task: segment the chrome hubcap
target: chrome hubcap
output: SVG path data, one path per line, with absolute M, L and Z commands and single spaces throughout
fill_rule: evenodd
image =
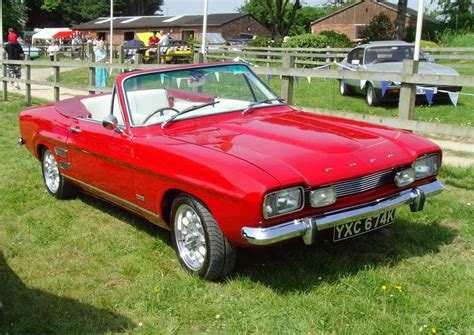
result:
M 48 188 L 52 193 L 56 193 L 58 191 L 60 178 L 60 174 L 57 163 L 53 155 L 49 150 L 44 156 L 43 163 L 44 177 L 45 183 Z
M 374 95 L 373 89 L 370 85 L 367 89 L 367 101 L 369 105 L 372 105 L 373 101 L 373 93 Z
M 175 217 L 175 228 L 174 233 L 180 257 L 188 267 L 194 271 L 198 271 L 203 267 L 207 253 L 205 233 L 199 216 L 193 208 L 186 204 L 182 204 L 177 209 Z

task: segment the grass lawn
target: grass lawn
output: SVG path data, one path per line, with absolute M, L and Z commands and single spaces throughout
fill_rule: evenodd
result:
M 474 226 L 474 169 L 443 168 L 441 178 L 448 186 L 444 193 L 428 200 L 424 211 L 412 214 L 406 208 L 397 212 L 397 222 L 390 228 L 337 244 L 323 242 L 309 247 L 297 242 L 267 249 L 241 251 L 235 272 L 224 282 L 210 283 L 188 275 L 180 268 L 167 233 L 144 220 L 106 203 L 84 195 L 68 201 L 59 201 L 48 195 L 42 184 L 40 165 L 24 148 L 16 145 L 18 112 L 25 107 L 22 96 L 11 94 L 9 102 L 1 104 L 3 121 L 0 125 L 0 170 L 0 300 L 4 303 L 0 315 L 0 333 L 18 334 L 126 332 L 144 334 L 169 333 L 315 333 L 348 334 L 429 334 L 433 326 L 437 332 L 466 334 L 474 332 Z

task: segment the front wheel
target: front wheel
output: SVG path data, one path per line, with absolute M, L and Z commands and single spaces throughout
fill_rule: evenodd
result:
M 236 258 L 236 249 L 228 242 L 211 213 L 202 202 L 195 198 L 186 194 L 182 194 L 174 200 L 171 211 L 171 232 L 173 245 L 179 260 L 184 269 L 189 272 L 208 280 L 214 280 L 225 276 L 233 269 Z
M 350 96 L 352 94 L 352 90 L 347 84 L 344 80 L 340 80 L 339 83 L 339 91 L 341 96 Z
M 75 195 L 77 191 L 75 186 L 64 179 L 63 175 L 61 173 L 58 165 L 56 159 L 53 154 L 49 149 L 44 149 L 42 157 L 42 169 L 43 179 L 47 190 L 50 194 L 59 199 L 66 199 L 71 197 Z

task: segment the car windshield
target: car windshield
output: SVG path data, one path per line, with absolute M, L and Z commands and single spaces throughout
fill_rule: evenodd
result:
M 371 47 L 366 49 L 365 53 L 364 64 L 378 63 L 393 62 L 402 62 L 406 59 L 413 59 L 414 55 L 414 46 L 410 45 L 404 45 L 400 46 L 389 46 Z M 420 61 L 425 61 L 427 60 L 426 56 L 422 53 L 420 53 Z
M 184 119 L 234 111 L 245 110 L 252 104 L 252 109 L 281 104 L 281 100 L 244 64 L 228 64 L 226 65 L 183 68 L 167 71 L 138 74 L 126 79 L 123 84 L 130 120 L 132 126 L 146 126 L 159 123 L 165 123 L 170 120 L 174 122 Z M 258 104 L 254 102 L 263 102 Z

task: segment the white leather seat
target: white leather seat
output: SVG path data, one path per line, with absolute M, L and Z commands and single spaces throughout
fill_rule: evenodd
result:
M 111 94 L 106 94 L 93 97 L 81 99 L 81 102 L 91 114 L 91 119 L 101 121 L 110 113 L 111 101 Z M 116 116 L 119 125 L 124 125 L 124 121 L 119 104 L 117 97 L 115 96 L 113 115 Z
M 148 90 L 132 91 L 127 92 L 128 101 L 133 125 L 141 125 L 145 119 L 157 110 L 166 107 L 170 107 L 168 95 L 166 89 L 152 89 Z M 157 118 L 159 115 L 157 113 Z

